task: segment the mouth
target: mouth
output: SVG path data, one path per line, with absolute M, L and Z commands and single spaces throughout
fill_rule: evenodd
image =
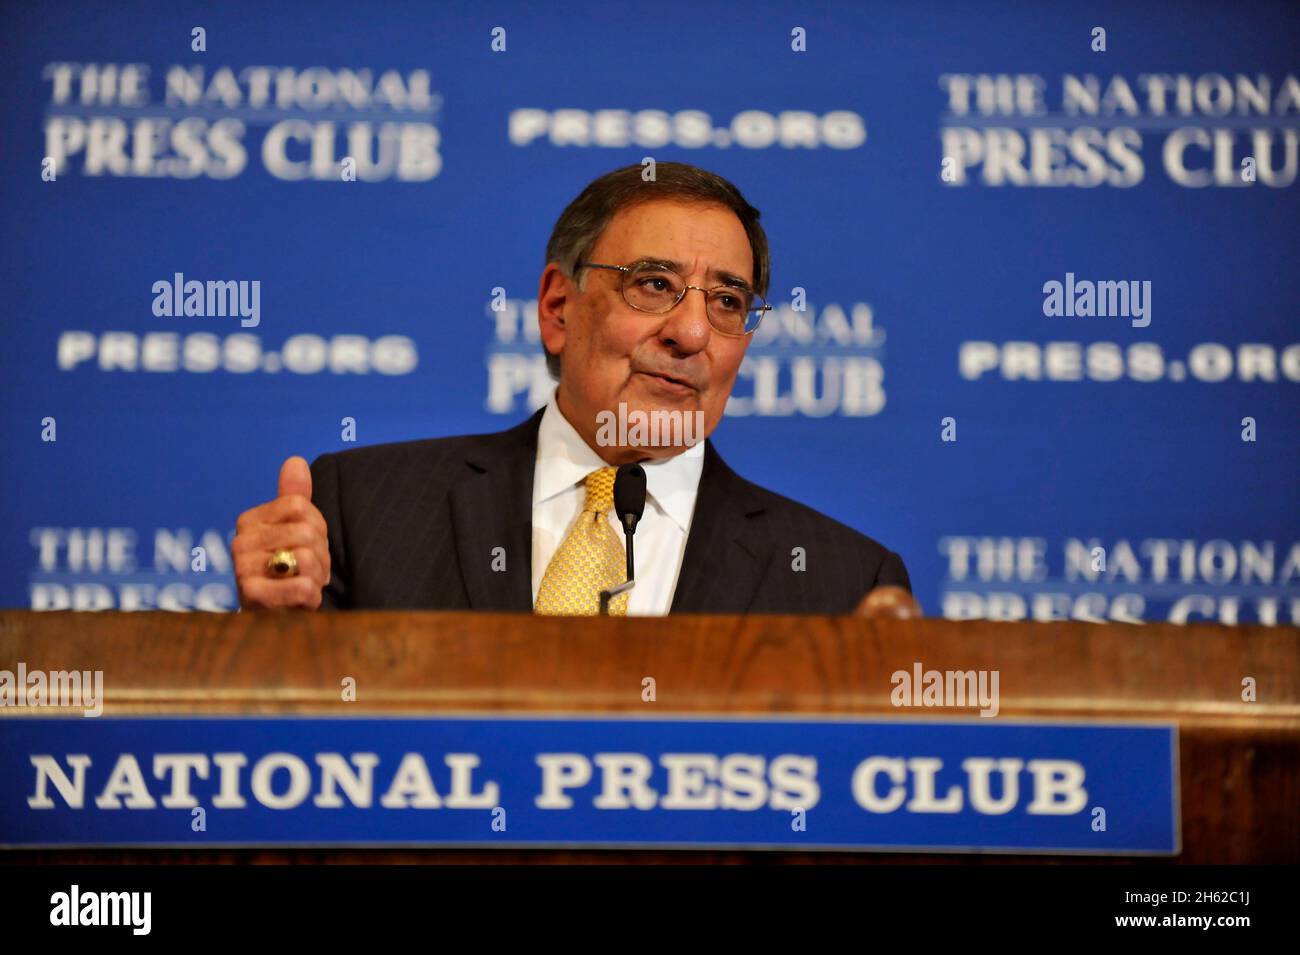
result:
M 656 387 L 662 390 L 675 395 L 691 395 L 697 392 L 698 388 L 685 378 L 680 377 L 669 374 L 646 371 L 640 371 L 636 372 L 647 379 Z

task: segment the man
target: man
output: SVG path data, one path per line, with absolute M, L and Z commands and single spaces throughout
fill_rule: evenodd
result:
M 548 405 L 523 423 L 502 433 L 381 445 L 323 455 L 310 467 L 296 456 L 284 462 L 277 498 L 240 515 L 233 550 L 241 607 L 464 609 L 596 614 L 600 592 L 624 582 L 626 561 L 620 524 L 610 505 L 616 467 L 641 461 L 647 478 L 647 504 L 635 536 L 636 586 L 610 603 L 611 613 L 848 613 L 872 587 L 911 585 L 899 555 L 841 523 L 744 480 L 728 468 L 706 437 L 718 426 L 750 339 L 764 311 L 771 264 L 759 214 L 728 180 L 684 163 L 658 163 L 654 181 L 644 181 L 641 165 L 622 168 L 593 181 L 563 212 L 552 233 L 538 293 L 540 335 L 558 386 Z M 647 419 L 684 425 L 649 434 L 634 425 Z

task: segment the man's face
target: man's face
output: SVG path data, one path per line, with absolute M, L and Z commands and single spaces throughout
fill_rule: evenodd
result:
M 621 402 L 628 412 L 680 411 L 683 417 L 703 412 L 704 436 L 710 435 L 720 420 L 751 337 L 730 337 L 717 332 L 707 319 L 705 295 L 692 289 L 670 313 L 654 314 L 634 309 L 621 298 L 621 272 L 603 269 L 586 270 L 582 292 L 552 262 L 543 273 L 539 298 L 539 320 L 543 342 L 551 353 L 562 354 L 558 401 L 561 411 L 594 450 L 611 463 L 672 456 L 685 447 L 599 448 L 596 438 L 599 412 L 617 413 Z M 738 217 L 724 206 L 662 199 L 625 208 L 617 212 L 585 260 L 622 267 L 643 260 L 681 263 L 677 271 L 688 284 L 708 289 L 729 283 L 727 277 L 738 277 L 753 286 L 753 264 L 750 244 Z

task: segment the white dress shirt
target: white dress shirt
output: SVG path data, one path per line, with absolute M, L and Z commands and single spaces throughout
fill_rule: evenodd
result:
M 628 615 L 664 615 L 669 613 L 687 541 L 703 466 L 704 441 L 668 459 L 642 462 L 647 478 L 647 505 L 634 537 L 636 583 L 629 596 Z M 553 393 L 540 422 L 533 484 L 531 577 L 534 606 L 548 563 L 580 515 L 586 496 L 584 480 L 590 472 L 609 465 L 586 444 L 558 407 Z M 620 541 L 624 540 L 624 530 L 611 509 L 608 519 Z

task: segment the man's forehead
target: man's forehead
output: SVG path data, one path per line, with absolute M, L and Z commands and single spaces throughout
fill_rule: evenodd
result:
M 711 203 L 661 200 L 641 203 L 619 210 L 599 238 L 593 251 L 615 252 L 628 261 L 611 264 L 628 264 L 632 261 L 650 260 L 688 270 L 697 264 L 706 268 L 710 273 L 752 281 L 753 257 L 748 238 L 738 217 L 727 206 Z M 702 259 L 698 263 L 692 262 L 698 255 Z

